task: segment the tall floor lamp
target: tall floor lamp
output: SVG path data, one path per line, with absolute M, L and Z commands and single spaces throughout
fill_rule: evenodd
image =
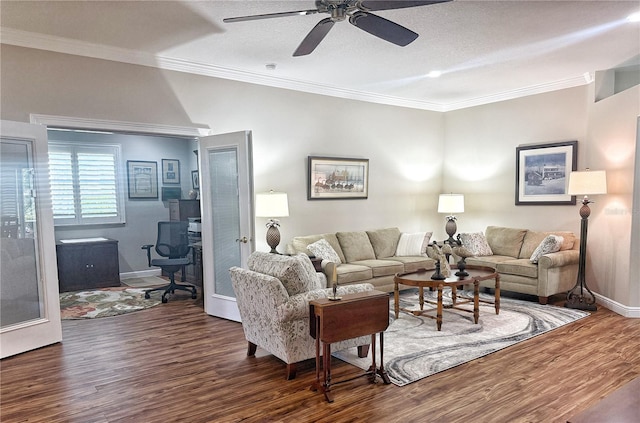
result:
M 579 213 L 581 217 L 581 222 L 580 245 L 577 281 L 575 285 L 567 294 L 567 300 L 564 307 L 590 311 L 596 311 L 595 296 L 587 286 L 585 278 L 586 253 L 587 239 L 588 219 L 591 211 L 588 205 L 594 201 L 589 200 L 588 195 L 607 194 L 606 177 L 606 171 L 587 171 L 574 172 L 570 172 L 569 179 L 568 195 L 584 195 Z
M 256 194 L 255 213 L 256 217 L 265 217 L 269 219 L 266 225 L 267 229 L 266 238 L 267 243 L 271 248 L 270 253 L 279 254 L 276 249 L 281 240 L 279 229 L 280 223 L 276 218 L 289 216 L 287 193 L 281 192 L 275 192 L 271 189 L 269 192 Z
M 456 219 L 455 213 L 464 213 L 464 195 L 460 194 L 439 194 L 438 213 L 448 213 L 445 229 L 446 232 L 449 237 L 445 242 L 451 245 L 457 245 L 455 240 L 453 237 L 457 230 Z

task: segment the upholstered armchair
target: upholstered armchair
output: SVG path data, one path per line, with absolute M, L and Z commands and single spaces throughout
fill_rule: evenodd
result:
M 325 298 L 333 294 L 331 288 L 326 288 L 327 280 L 324 274 L 316 271 L 308 256 L 304 254 L 288 256 L 259 252 L 254 252 L 248 259 L 249 270 L 236 267 L 230 269 L 232 284 L 235 293 L 245 335 L 248 342 L 248 356 L 254 356 L 257 348 L 263 348 L 283 361 L 287 364 L 286 379 L 293 379 L 296 374 L 296 363 L 315 357 L 315 340 L 310 336 L 309 323 L 309 302 L 316 299 Z M 366 357 L 371 337 L 367 336 L 332 344 L 332 350 L 337 351 L 352 347 L 359 347 L 359 355 Z M 338 287 L 338 295 L 342 295 L 373 290 L 372 284 L 365 283 L 342 287 Z

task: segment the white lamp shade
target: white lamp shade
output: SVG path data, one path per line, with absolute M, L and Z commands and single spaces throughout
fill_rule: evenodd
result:
M 438 213 L 464 213 L 464 195 L 460 194 L 440 194 L 439 198 L 438 209 Z
M 281 192 L 277 192 L 271 191 L 266 193 L 260 193 L 256 194 L 256 200 L 255 209 L 256 217 L 263 217 L 270 218 L 285 217 L 289 216 L 287 193 Z
M 605 194 L 607 193 L 606 175 L 606 171 L 591 171 L 588 170 L 584 171 L 574 171 L 569 174 L 569 178 L 568 195 L 582 195 Z

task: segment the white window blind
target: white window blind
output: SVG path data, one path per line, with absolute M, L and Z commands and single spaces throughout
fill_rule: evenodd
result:
M 86 225 L 116 223 L 124 223 L 124 195 L 121 181 L 123 180 L 120 162 L 120 145 L 97 145 L 49 143 L 49 164 L 54 221 L 56 225 Z

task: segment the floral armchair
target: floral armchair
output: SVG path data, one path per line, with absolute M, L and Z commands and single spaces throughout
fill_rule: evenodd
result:
M 248 270 L 237 267 L 230 268 L 232 284 L 235 293 L 245 335 L 248 342 L 248 356 L 253 356 L 258 346 L 279 358 L 287 364 L 286 379 L 293 379 L 296 374 L 296 363 L 315 357 L 315 340 L 310 336 L 309 323 L 309 302 L 316 299 L 325 298 L 332 294 L 332 288 L 327 288 L 326 277 L 323 273 L 316 272 L 307 254 L 288 256 L 259 252 L 255 252 L 248 258 Z M 370 337 L 366 336 L 343 341 L 332 345 L 332 350 L 338 351 L 358 345 L 359 356 L 367 356 Z M 373 290 L 372 284 L 361 284 L 338 287 L 337 294 L 342 295 Z

